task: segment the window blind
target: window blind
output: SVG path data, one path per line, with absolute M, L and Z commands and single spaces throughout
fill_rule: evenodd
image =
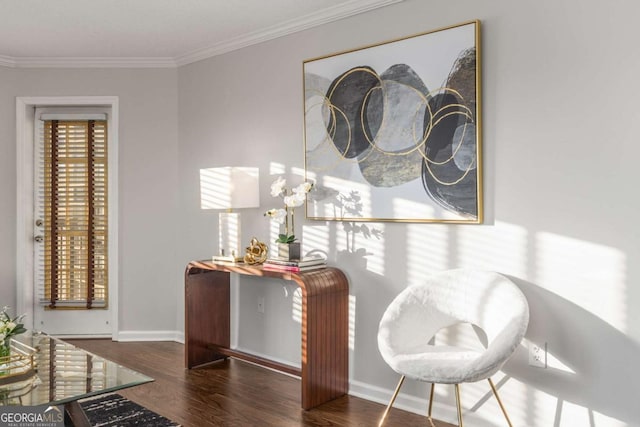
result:
M 108 372 L 106 364 L 98 358 L 63 343 L 48 339 L 43 339 L 38 344 L 38 350 L 35 355 L 38 370 L 43 378 L 48 378 L 49 382 L 43 382 L 37 386 L 35 393 L 39 396 L 36 401 L 55 401 L 65 399 L 72 395 L 78 395 L 117 386 L 116 376 Z
M 39 247 L 42 270 L 36 277 L 41 283 L 39 293 L 40 302 L 50 308 L 106 308 L 108 288 L 108 247 L 107 142 L 107 120 L 60 120 L 43 118 L 41 131 L 40 158 L 40 176 L 35 179 L 41 191 L 37 191 L 37 218 L 43 219 L 44 243 Z

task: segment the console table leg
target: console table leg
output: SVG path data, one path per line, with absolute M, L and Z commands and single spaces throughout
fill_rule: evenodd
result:
M 225 272 L 210 271 L 193 274 L 187 273 L 185 279 L 185 366 L 189 368 L 225 358 L 222 354 L 217 354 L 211 349 L 212 345 L 228 348 L 230 344 L 230 274 Z

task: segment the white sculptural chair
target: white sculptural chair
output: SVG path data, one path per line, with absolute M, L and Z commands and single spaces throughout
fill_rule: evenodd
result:
M 518 347 L 525 334 L 528 325 L 529 315 L 527 300 L 518 287 L 509 279 L 495 272 L 460 269 L 442 272 L 427 278 L 424 284 L 408 287 L 399 294 L 387 308 L 380 322 L 378 334 L 378 347 L 385 362 L 402 377 L 380 421 L 381 427 L 394 402 L 405 378 L 431 383 L 428 416 L 430 422 L 435 384 L 454 384 L 459 426 L 463 427 L 459 384 L 467 382 L 474 382 L 487 379 L 509 426 L 511 422 L 490 377 L 499 370 Z M 479 327 L 486 335 L 488 344 L 484 350 L 479 350 L 429 343 L 438 331 L 459 323 L 467 323 Z

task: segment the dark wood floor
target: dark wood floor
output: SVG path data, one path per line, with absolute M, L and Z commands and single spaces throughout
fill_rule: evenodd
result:
M 191 370 L 184 369 L 184 345 L 171 342 L 147 342 L 121 343 L 108 340 L 69 340 L 72 344 L 155 378 L 154 382 L 119 391 L 124 396 L 186 427 L 225 426 L 279 426 L 376 426 L 385 406 L 351 396 L 345 396 L 308 411 L 300 409 L 300 380 L 237 360 L 230 360 Z M 427 418 L 393 408 L 388 418 L 386 426 L 428 426 Z M 435 423 L 436 427 L 451 427 L 446 423 Z

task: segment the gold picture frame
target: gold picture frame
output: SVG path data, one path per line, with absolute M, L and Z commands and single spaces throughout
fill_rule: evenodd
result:
M 482 199 L 480 22 L 476 20 L 365 47 L 303 61 L 305 179 L 315 183 L 315 190 L 307 196 L 306 215 L 308 219 L 362 221 L 481 223 L 483 219 Z

